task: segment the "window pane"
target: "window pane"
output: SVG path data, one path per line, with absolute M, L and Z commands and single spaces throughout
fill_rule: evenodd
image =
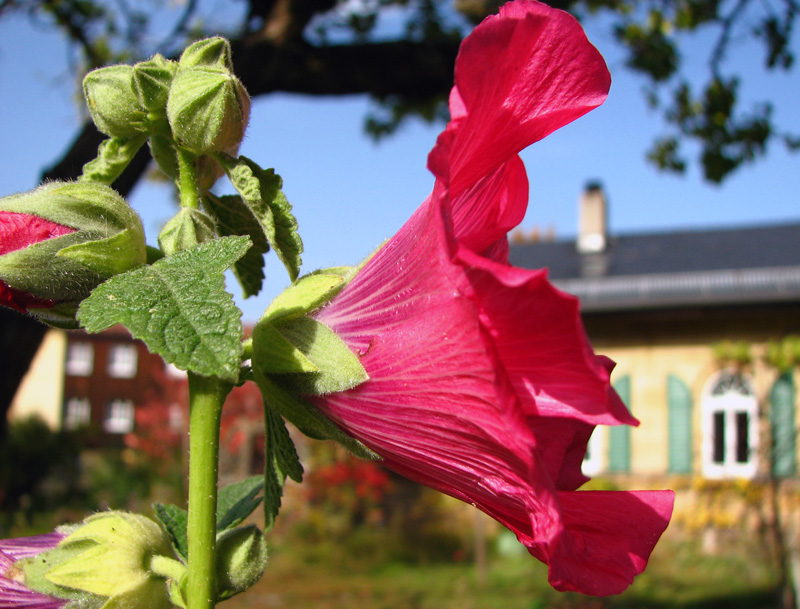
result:
M 134 425 L 134 408 L 133 404 L 130 400 L 118 399 L 110 403 L 108 407 L 104 424 L 105 432 L 122 434 L 132 432 Z
M 90 376 L 93 369 L 93 348 L 91 344 L 80 342 L 68 344 L 65 368 L 67 374 L 73 376 Z
M 748 424 L 749 417 L 747 412 L 736 412 L 736 461 L 739 463 L 747 463 L 749 459 Z
M 136 376 L 137 366 L 137 354 L 135 345 L 123 344 L 125 345 L 113 345 L 109 351 L 108 372 L 111 377 L 118 378 L 132 378 Z
M 90 421 L 90 416 L 91 412 L 89 400 L 86 398 L 78 398 L 74 397 L 67 400 L 64 419 L 64 428 L 70 430 L 74 430 L 88 425 Z
M 724 412 L 713 412 L 713 456 L 712 458 L 714 463 L 723 463 L 725 454 L 725 421 Z

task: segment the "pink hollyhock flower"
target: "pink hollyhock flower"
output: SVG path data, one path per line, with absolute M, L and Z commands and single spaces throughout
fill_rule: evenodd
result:
M 637 424 L 610 386 L 609 376 L 614 363 L 593 353 L 581 324 L 577 300 L 548 284 L 546 272 L 509 267 L 506 232 L 522 220 L 527 205 L 528 181 L 518 151 L 604 102 L 611 81 L 602 58 L 571 16 L 531 0 L 519 0 L 503 6 L 499 15 L 486 19 L 463 43 L 457 60 L 450 104 L 452 119 L 430 155 L 429 166 L 437 178 L 432 195 L 331 302 L 315 314 L 357 354 L 370 379 L 350 391 L 309 398 L 337 425 L 383 457 L 388 468 L 474 505 L 510 528 L 533 555 L 549 565 L 549 580 L 555 588 L 602 596 L 622 592 L 645 567 L 652 549 L 669 522 L 673 501 L 672 491 L 611 492 L 575 490 L 586 480 L 579 469 L 594 425 Z
M 64 235 L 75 232 L 75 229 L 30 214 L 0 211 L 0 256 Z M 0 305 L 9 307 L 24 313 L 30 308 L 52 308 L 56 304 L 54 300 L 37 297 L 22 290 L 13 288 L 0 279 Z
M 23 538 L 0 540 L 0 606 L 4 609 L 59 609 L 67 604 L 66 600 L 52 597 L 29 589 L 21 580 L 21 574 L 15 572 L 14 563 L 21 559 L 34 556 L 42 552 L 52 549 L 63 539 L 64 535 L 57 533 L 48 533 L 40 535 Z

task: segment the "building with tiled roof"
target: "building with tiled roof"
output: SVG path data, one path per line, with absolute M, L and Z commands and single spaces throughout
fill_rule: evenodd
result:
M 800 333 L 800 222 L 783 225 L 611 235 L 607 230 L 605 198 L 600 186 L 590 185 L 581 197 L 578 237 L 570 240 L 512 238 L 510 259 L 513 265 L 528 268 L 548 268 L 552 283 L 579 298 L 584 323 L 595 350 L 618 362 L 611 380 L 641 425 L 637 428 L 617 427 L 595 431 L 585 465 L 586 473 L 682 474 L 715 478 L 758 477 L 771 469 L 778 475 L 795 475 L 797 468 L 797 371 L 779 373 L 764 361 L 768 343 Z M 750 363 L 735 365 L 719 357 L 725 345 L 749 345 Z M 762 414 L 769 422 L 766 434 L 758 430 Z

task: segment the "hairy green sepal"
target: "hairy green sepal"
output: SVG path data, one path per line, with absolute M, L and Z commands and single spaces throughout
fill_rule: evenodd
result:
M 158 242 L 161 249 L 168 256 L 179 252 L 189 250 L 216 237 L 214 220 L 198 209 L 184 207 L 166 223 L 158 237 Z
M 0 198 L 0 210 L 33 215 L 75 229 L 74 233 L 43 241 L 3 255 L 0 261 L 0 278 L 13 287 L 42 298 L 47 298 L 59 301 L 76 301 L 86 297 L 99 283 L 116 274 L 127 271 L 146 262 L 145 238 L 141 221 L 136 213 L 120 195 L 104 184 L 87 182 L 51 182 L 28 192 Z
M 99 131 L 113 138 L 127 139 L 147 132 L 147 119 L 145 111 L 140 104 L 133 87 L 133 67 L 128 65 L 116 65 L 97 69 L 88 73 L 83 81 L 84 95 L 92 118 Z

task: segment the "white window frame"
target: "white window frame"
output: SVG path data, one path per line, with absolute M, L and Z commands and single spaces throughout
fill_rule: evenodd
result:
M 582 462 L 581 468 L 583 475 L 590 477 L 598 475 L 603 471 L 604 467 L 603 457 L 605 453 L 605 429 L 597 425 L 593 431 L 587 444 L 587 451 Z
M 113 434 L 125 434 L 133 431 L 135 414 L 133 400 L 119 398 L 113 400 L 108 404 L 103 425 L 105 432 Z
M 125 343 L 111 345 L 109 349 L 108 356 L 107 371 L 110 377 L 115 378 L 136 378 L 138 353 L 135 344 Z
M 758 453 L 759 443 L 759 415 L 758 401 L 749 378 L 745 375 L 731 370 L 723 370 L 714 375 L 709 381 L 703 391 L 702 407 L 702 465 L 704 477 L 715 479 L 738 478 L 750 479 L 755 477 L 758 471 L 759 457 Z M 739 420 L 740 415 L 747 415 L 746 443 L 747 459 L 743 461 L 738 460 Z M 716 428 L 715 421 L 721 421 L 723 426 L 723 453 L 721 461 L 715 457 L 715 440 Z
M 91 419 L 91 405 L 88 398 L 73 397 L 66 401 L 64 412 L 63 428 L 67 430 L 76 430 L 88 426 Z
M 92 344 L 88 342 L 69 342 L 67 348 L 65 366 L 66 375 L 86 377 L 91 376 L 93 371 L 94 349 Z

